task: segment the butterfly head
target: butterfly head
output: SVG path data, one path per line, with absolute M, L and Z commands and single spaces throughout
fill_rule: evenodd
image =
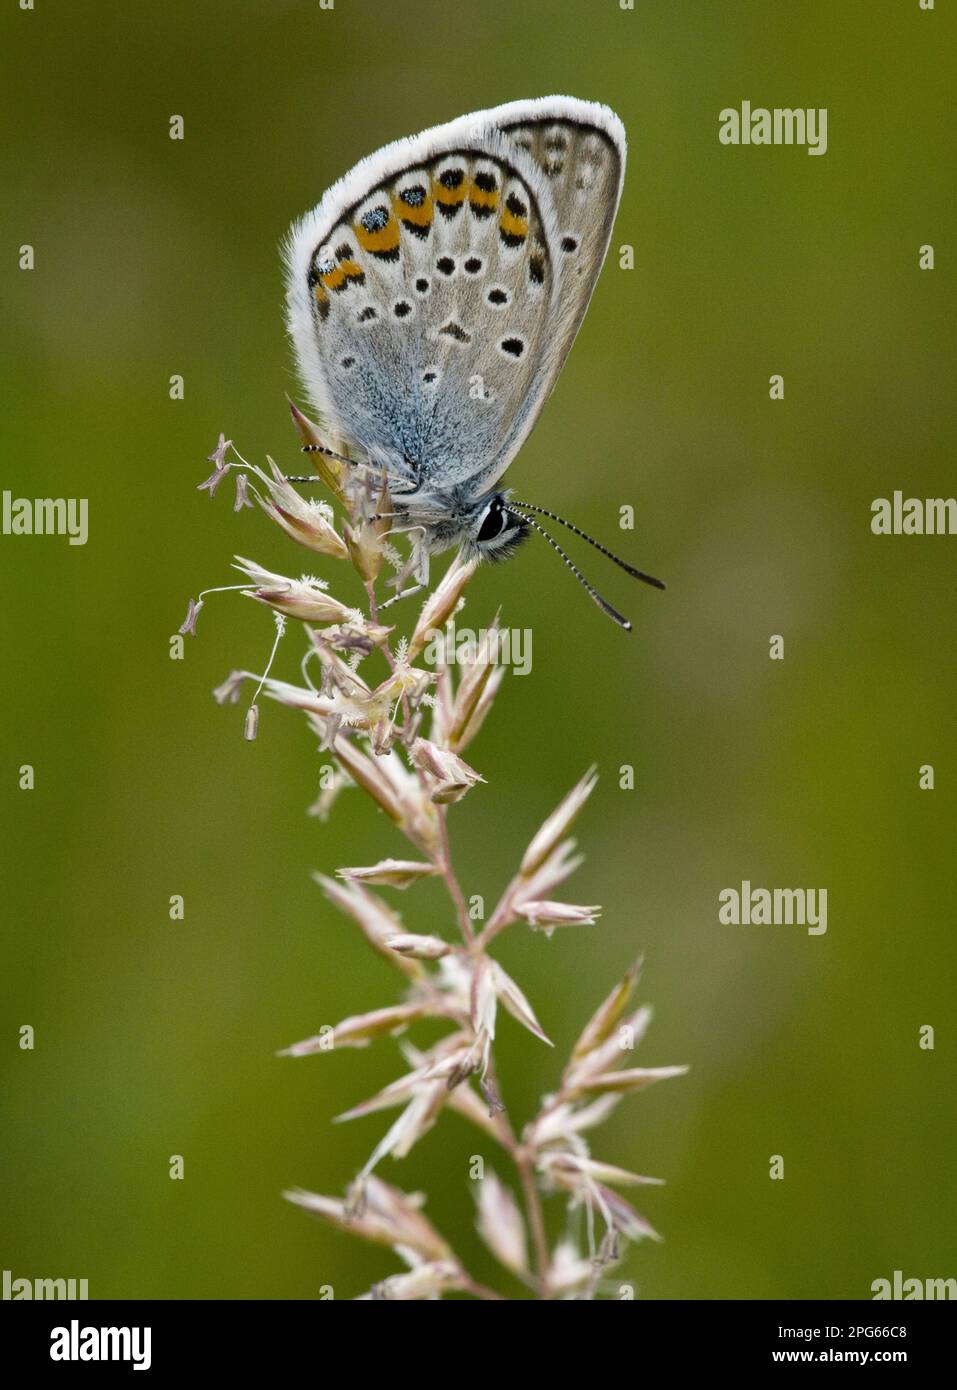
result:
M 469 558 L 497 562 L 510 557 L 532 532 L 535 523 L 509 505 L 507 491 L 496 490 L 477 497 L 463 487 L 443 492 L 432 492 L 398 495 L 394 498 L 396 531 L 418 533 L 423 550 L 434 555 L 455 546 L 460 547 Z
M 469 545 L 480 558 L 494 562 L 503 560 L 511 556 L 532 532 L 529 522 L 508 507 L 504 493 L 496 492 L 478 502 L 469 519 Z

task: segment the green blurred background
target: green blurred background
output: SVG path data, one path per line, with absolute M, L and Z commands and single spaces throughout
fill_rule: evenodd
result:
M 547 0 L 383 4 L 305 0 L 40 1 L 24 14 L 10 0 L 3 17 L 4 489 L 90 498 L 90 542 L 2 537 L 4 868 L 1 1265 L 19 1276 L 87 1276 L 92 1297 L 316 1297 L 322 1284 L 349 1298 L 398 1266 L 393 1257 L 325 1229 L 279 1199 L 284 1185 L 341 1192 L 383 1131 L 385 1116 L 332 1128 L 330 1118 L 399 1073 L 396 1044 L 293 1062 L 273 1053 L 341 1016 L 390 1001 L 398 978 L 323 901 L 309 873 L 402 852 L 402 843 L 356 792 L 325 827 L 303 813 L 319 789 L 316 745 L 297 716 L 267 703 L 257 743 L 241 741 L 242 708 L 217 708 L 209 692 L 235 665 L 261 669 L 273 634 L 268 614 L 232 596 L 210 599 L 182 663 L 167 657 L 188 596 L 229 578 L 234 551 L 295 574 L 311 561 L 256 514 L 195 491 L 220 429 L 249 457 L 300 469 L 283 395 L 296 390 L 283 330 L 278 241 L 289 223 L 360 157 L 394 138 L 503 100 L 562 91 L 610 103 L 627 125 L 631 158 L 613 245 L 635 245 L 633 272 L 610 259 L 562 380 L 510 479 L 670 581 L 666 596 L 642 589 L 589 555 L 586 569 L 636 621 L 630 638 L 605 621 L 543 545 L 474 580 L 466 620 L 478 627 L 502 604 L 506 623 L 534 629 L 534 672 L 508 681 L 470 759 L 489 780 L 451 813 L 456 858 L 468 890 L 494 897 L 538 823 L 593 759 L 605 774 L 578 828 L 588 859 L 566 896 L 606 905 L 602 925 L 543 938 L 514 929 L 500 948 L 558 1046 L 554 1054 L 505 1019 L 498 1062 L 513 1119 L 527 1117 L 589 1013 L 640 949 L 655 1021 L 636 1061 L 691 1064 L 691 1074 L 624 1103 L 594 1143 L 599 1156 L 668 1179 L 636 1203 L 666 1238 L 632 1252 L 622 1270 L 647 1298 L 868 1298 L 875 1277 L 954 1275 L 954 539 L 872 537 L 869 504 L 878 496 L 954 493 L 953 6 L 923 14 L 916 0 L 725 4 Z M 473 1233 L 468 1155 L 490 1147 L 451 1115 L 384 1178 L 429 1193 L 428 1210 L 485 1279 L 497 1276 Z M 719 146 L 718 111 L 741 103 L 829 108 L 829 152 Z M 829 931 L 718 925 L 717 893 L 741 882 L 829 889 Z M 440 894 L 416 890 L 395 900 L 414 929 L 446 930 Z M 276 672 L 294 676 L 299 641 L 287 640 Z M 35 764 L 36 790 L 17 790 L 17 768 Z M 168 1180 L 169 1155 L 185 1155 L 186 1181 Z M 918 790 L 920 764 L 935 764 L 936 790 Z M 32 274 L 16 268 L 23 242 L 37 248 Z M 633 534 L 616 529 L 623 503 L 638 512 Z M 618 791 L 621 764 L 635 765 L 637 789 Z M 770 373 L 785 375 L 785 400 L 768 400 Z M 930 242 L 938 268 L 920 272 L 917 248 Z M 785 661 L 768 660 L 770 634 L 785 636 Z M 917 1048 L 922 1024 L 937 1027 L 935 1051 Z M 172 893 L 185 895 L 185 922 L 167 917 Z M 785 1181 L 768 1180 L 770 1155 L 785 1156 Z M 169 141 L 170 115 L 185 116 L 185 141 Z M 185 399 L 168 399 L 170 374 L 185 376 Z M 34 1052 L 17 1047 L 23 1023 L 38 1033 Z

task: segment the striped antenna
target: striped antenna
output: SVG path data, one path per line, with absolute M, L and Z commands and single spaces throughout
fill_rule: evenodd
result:
M 622 559 L 580 528 L 558 515 L 546 509 L 531 503 L 517 501 L 512 504 L 546 516 L 562 525 L 587 542 L 634 578 L 661 590 L 665 590 L 666 586 L 664 582 L 634 567 Z
M 632 631 L 632 624 L 609 603 L 586 578 L 559 544 L 534 518 L 516 510 L 509 504 L 504 505 L 504 510 L 517 519 L 529 525 L 539 533 L 559 555 L 575 577 L 598 606 L 621 627 L 627 631 Z

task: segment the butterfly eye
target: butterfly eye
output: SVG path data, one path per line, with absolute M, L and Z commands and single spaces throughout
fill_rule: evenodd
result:
M 476 538 L 478 542 L 485 542 L 495 539 L 501 532 L 506 524 L 504 514 L 500 505 L 493 502 L 489 507 L 486 512 Z

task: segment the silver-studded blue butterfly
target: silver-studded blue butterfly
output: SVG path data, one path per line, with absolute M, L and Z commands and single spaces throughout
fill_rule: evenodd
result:
M 535 516 L 549 516 L 582 537 L 635 577 L 662 588 L 661 582 L 634 568 L 552 511 L 514 499 L 498 483 L 533 427 L 578 332 L 604 261 L 622 189 L 626 148 L 623 123 L 604 105 L 558 96 L 512 103 L 472 114 L 387 146 L 363 160 L 328 191 L 318 206 L 293 225 L 285 245 L 289 329 L 306 389 L 326 428 L 348 446 L 349 454 L 387 477 L 396 528 L 412 535 L 416 589 L 428 580 L 428 556 L 458 543 L 468 555 L 504 559 L 534 529 L 556 549 L 599 606 L 625 628 L 631 626 L 589 583 Z

